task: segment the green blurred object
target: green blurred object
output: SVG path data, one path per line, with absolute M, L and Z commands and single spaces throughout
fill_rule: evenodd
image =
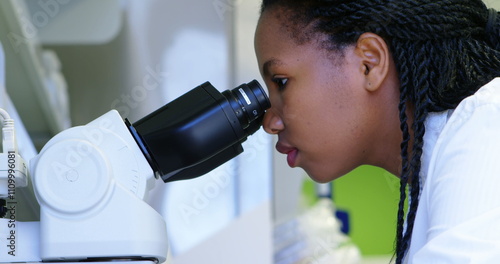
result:
M 301 200 L 300 198 L 301 205 L 300 205 L 302 210 L 306 210 L 311 207 L 317 202 L 318 198 L 316 195 L 315 190 L 315 182 L 311 179 L 309 177 L 305 177 L 305 179 L 303 182 Z
M 350 225 L 350 231 L 349 235 L 353 241 L 360 249 L 363 256 L 384 255 L 392 254 L 394 250 L 395 240 L 396 220 L 397 210 L 399 199 L 399 178 L 382 169 L 371 166 L 362 166 L 333 182 L 333 197 L 335 205 L 339 210 L 344 210 L 349 213 Z
M 384 170 L 373 166 L 362 166 L 357 169 L 333 182 L 333 194 L 334 204 L 337 210 L 348 212 L 350 229 L 349 235 L 356 246 L 358 246 L 364 256 L 389 255 L 393 254 L 395 240 L 396 220 L 397 209 L 399 200 L 399 178 L 398 178 Z M 311 179 L 307 177 L 303 184 L 302 191 L 302 208 L 305 209 L 314 205 L 318 199 L 315 193 L 315 183 Z

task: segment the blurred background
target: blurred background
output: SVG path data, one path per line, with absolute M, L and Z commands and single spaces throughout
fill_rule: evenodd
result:
M 0 107 L 8 109 L 20 121 L 19 138 L 20 150 L 26 159 L 34 157 L 47 141 L 57 133 L 72 126 L 84 125 L 112 109 L 118 110 L 123 117 L 135 122 L 170 101 L 206 81 L 210 81 L 220 92 L 255 79 L 261 81 L 253 46 L 254 33 L 259 13 L 260 0 L 1 0 L 0 5 L 0 42 L 2 46 L 0 80 Z M 331 184 L 321 185 L 313 183 L 302 170 L 288 168 L 285 157 L 274 150 L 274 138 L 260 131 L 244 143 L 244 153 L 207 175 L 193 180 L 161 184 L 153 191 L 150 203 L 165 218 L 169 235 L 171 263 L 388 263 L 393 253 L 399 188 L 398 178 L 380 169 L 368 166 L 362 167 Z M 38 206 L 30 197 L 31 189 L 23 190 L 22 210 L 18 220 L 37 221 Z M 500 0 L 484 1 L 490 6 L 500 9 Z

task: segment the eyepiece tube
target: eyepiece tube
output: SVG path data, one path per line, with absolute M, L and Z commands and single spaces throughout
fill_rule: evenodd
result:
M 270 101 L 258 81 L 254 80 L 248 83 L 243 84 L 231 90 L 227 90 L 221 93 L 214 88 L 209 82 L 204 83 L 131 125 L 127 123 L 132 134 L 135 138 L 156 174 L 166 182 L 193 178 L 203 175 L 244 151 L 240 145 L 252 134 L 260 128 L 265 111 L 270 107 Z
M 221 94 L 229 101 L 232 108 L 234 112 L 238 117 L 238 119 L 243 127 L 246 128 L 262 114 L 266 109 L 270 107 L 270 104 L 267 96 L 257 81 L 254 80 L 246 84 L 243 84 L 237 87 L 232 90 L 227 90 Z

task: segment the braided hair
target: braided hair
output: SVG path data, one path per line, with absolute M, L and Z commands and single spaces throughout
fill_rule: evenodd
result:
M 396 249 L 396 263 L 401 263 L 409 247 L 420 194 L 420 173 L 423 138 L 425 131 L 424 122 L 429 112 L 437 112 L 455 108 L 464 98 L 473 94 L 481 87 L 500 74 L 500 18 L 494 10 L 489 10 L 481 0 L 262 0 L 261 12 L 276 7 L 281 8 L 288 16 L 285 20 L 294 31 L 292 35 L 299 44 L 308 41 L 314 35 L 300 30 L 307 29 L 325 34 L 328 38 L 328 48 L 340 51 L 346 46 L 354 44 L 363 33 L 370 32 L 377 34 L 385 40 L 393 56 L 397 69 L 400 82 L 400 97 L 399 110 L 400 126 L 403 136 L 401 144 L 402 167 L 400 177 L 400 199 L 397 216 Z M 407 107 L 412 107 L 413 115 L 410 120 L 407 115 Z M 407 196 L 409 201 L 408 211 L 404 213 Z M 405 217 L 407 225 L 404 229 Z

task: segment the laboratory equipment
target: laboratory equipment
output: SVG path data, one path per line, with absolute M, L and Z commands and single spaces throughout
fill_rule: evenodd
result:
M 30 179 L 40 208 L 40 222 L 15 222 L 15 199 L 9 200 L 9 190 L 0 190 L 0 195 L 7 210 L 5 218 L 0 219 L 0 243 L 9 246 L 0 250 L 0 262 L 23 262 L 132 261 L 163 262 L 167 259 L 168 246 L 165 222 L 159 213 L 147 204 L 148 194 L 159 178 L 166 182 L 194 178 L 202 175 L 234 157 L 243 151 L 241 144 L 260 128 L 264 112 L 270 107 L 269 98 L 256 80 L 220 93 L 210 83 L 206 82 L 135 123 L 123 119 L 116 110 L 112 110 L 84 126 L 69 128 L 52 138 L 29 164 Z M 11 171 L 20 177 L 22 170 Z M 1 171 L 8 164 L 0 164 Z

